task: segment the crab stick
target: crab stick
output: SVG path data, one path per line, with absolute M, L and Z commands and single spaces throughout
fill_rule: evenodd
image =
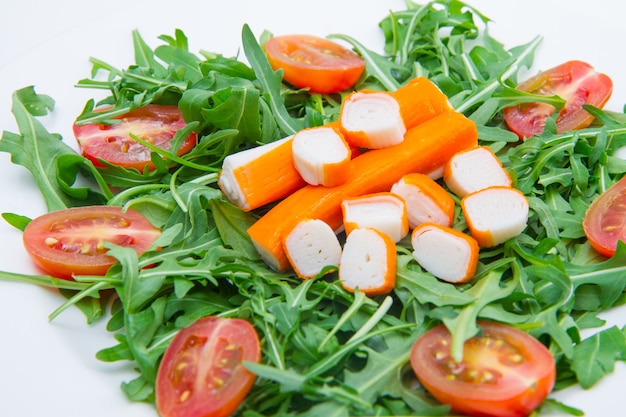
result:
M 389 92 L 374 92 L 358 91 L 350 94 L 343 103 L 340 114 L 340 122 L 342 130 L 347 141 L 352 146 L 370 149 L 379 149 L 399 144 L 403 141 L 406 128 L 401 115 L 399 103 Z
M 308 184 L 314 185 L 333 186 L 341 184 L 347 180 L 350 168 L 351 150 L 337 125 L 333 124 L 301 130 L 294 135 L 292 142 L 292 149 L 294 165 L 297 171 Z
M 314 219 L 307 219 L 300 222 L 291 230 L 286 235 L 283 243 L 285 252 L 294 271 L 299 277 L 306 279 L 312 278 L 320 274 L 325 267 L 338 267 L 342 251 L 341 245 L 335 233 L 328 224 L 320 220 Z
M 329 224 L 334 230 L 338 230 L 343 221 L 341 202 L 347 198 L 391 190 L 391 186 L 403 176 L 412 172 L 431 172 L 435 167 L 442 166 L 455 152 L 477 145 L 477 130 L 474 122 L 457 112 L 451 111 L 435 117 L 408 130 L 402 143 L 393 147 L 368 151 L 352 160 L 352 169 L 348 181 L 335 187 L 323 187 L 308 185 L 298 190 L 279 202 L 251 226 L 247 231 L 260 255 L 270 267 L 281 272 L 289 269 L 289 264 L 282 247 L 282 241 L 285 233 L 301 220 L 307 218 L 314 218 L 322 220 Z
M 348 291 L 353 292 L 357 289 L 367 295 L 372 296 L 389 293 L 394 288 L 396 279 L 396 246 L 392 239 L 386 234 L 374 229 L 366 228 L 362 229 L 355 229 L 346 239 L 341 257 L 338 275 L 342 286 Z
M 407 129 L 409 129 L 439 114 L 449 111 L 453 109 L 452 105 L 449 103 L 448 98 L 432 81 L 425 77 L 415 77 L 401 87 L 390 93 L 399 104 L 401 116 Z
M 411 238 L 414 259 L 425 269 L 439 279 L 453 283 L 464 283 L 472 279 L 475 274 L 478 263 L 479 246 L 476 240 L 468 235 L 452 228 L 433 223 L 423 223 L 412 231 Z
M 437 182 L 428 175 L 419 173 L 412 173 L 404 176 L 392 186 L 391 192 L 399 196 L 404 199 L 408 217 L 408 224 L 411 230 L 423 223 L 431 222 L 446 226 L 451 226 L 454 217 L 455 205 L 454 198 Z
M 511 186 L 511 179 L 507 171 L 503 168 L 501 163 L 497 157 L 489 147 L 483 146 L 479 146 L 472 149 L 462 151 L 454 155 L 445 166 L 443 174 L 443 179 L 448 188 L 459 197 L 463 197 L 468 194 L 491 186 Z
M 307 184 L 297 171 L 293 163 L 292 152 L 292 136 L 289 137 L 267 144 L 229 155 L 224 160 L 218 179 L 218 185 L 226 198 L 233 204 L 245 211 L 249 211 L 285 197 Z
M 481 247 L 492 247 L 518 235 L 526 228 L 529 211 L 529 205 L 525 195 L 515 188 L 500 186 L 494 186 L 467 195 L 461 201 L 461 205 L 470 233 L 478 242 Z
M 406 205 L 402 198 L 389 192 L 370 194 L 346 199 L 342 201 L 341 205 L 343 217 L 343 224 L 346 235 L 349 235 L 353 230 L 361 228 L 372 228 L 389 235 L 394 242 L 398 242 L 408 234 L 408 221 Z

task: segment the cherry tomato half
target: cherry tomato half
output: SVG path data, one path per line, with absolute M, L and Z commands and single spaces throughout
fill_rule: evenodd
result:
M 243 361 L 259 363 L 261 354 L 259 338 L 253 326 L 245 320 L 228 318 L 204 317 L 179 332 L 170 343 L 163 357 L 158 371 L 156 383 L 156 401 L 157 409 L 162 417 L 225 417 L 231 415 L 240 405 L 255 381 L 255 375 L 243 365 Z
M 284 69 L 284 80 L 298 88 L 309 88 L 311 92 L 327 94 L 346 90 L 354 85 L 365 69 L 365 62 L 355 53 L 334 42 L 321 38 L 309 35 L 285 35 L 274 37 L 267 41 L 265 48 L 271 66 L 276 70 L 280 68 Z
M 556 371 L 554 359 L 546 347 L 527 333 L 506 325 L 481 321 L 482 334 L 465 341 L 462 363 L 455 362 L 450 355 L 451 336 L 446 327 L 441 325 L 424 333 L 414 344 L 411 351 L 411 365 L 417 377 L 428 391 L 443 404 L 448 404 L 457 412 L 473 416 L 516 417 L 526 416 L 543 402 L 553 388 Z
M 74 122 L 73 131 L 83 155 L 99 167 L 105 166 L 98 159 L 125 168 L 135 168 L 141 171 L 146 167 L 154 169 L 154 165 L 151 161 L 151 150 L 130 137 L 132 134 L 162 149 L 166 150 L 170 148 L 172 140 L 177 130 L 183 128 L 186 124 L 179 109 L 175 106 L 159 105 L 151 104 L 115 118 L 120 120 L 120 123 L 114 125 L 104 124 L 92 124 L 80 125 Z M 192 133 L 183 142 L 178 151 L 179 156 L 188 152 L 196 145 L 196 134 Z
M 611 186 L 592 202 L 586 212 L 583 221 L 583 228 L 589 242 L 594 249 L 601 254 L 607 257 L 611 257 L 615 252 L 619 240 L 626 241 L 626 224 L 624 220 L 626 216 L 626 177 L 623 177 L 621 180 Z
M 587 63 L 580 61 L 569 61 L 555 67 L 539 73 L 518 85 L 517 89 L 527 92 L 544 95 L 551 95 L 555 94 L 566 100 L 566 104 L 560 111 L 556 121 L 558 133 L 588 127 L 594 118 L 581 105 L 587 104 L 602 108 L 610 98 L 613 88 L 612 80 L 606 75 L 595 71 L 593 67 Z M 521 138 L 528 138 L 542 133 L 545 128 L 546 119 L 554 113 L 555 108 L 549 104 L 541 103 L 527 103 L 504 108 L 505 121 L 509 128 Z
M 102 246 L 105 241 L 121 246 L 133 248 L 139 255 L 149 249 L 161 232 L 155 227 L 141 214 L 134 210 L 123 211 L 121 206 L 88 206 L 50 212 L 34 219 L 28 224 L 23 233 L 23 242 L 27 252 L 36 264 L 50 275 L 60 278 L 71 279 L 73 275 L 104 275 L 111 266 L 116 262 L 115 258 L 106 255 L 107 249 Z

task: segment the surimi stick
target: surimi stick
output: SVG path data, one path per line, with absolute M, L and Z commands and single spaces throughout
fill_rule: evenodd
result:
M 307 184 L 294 167 L 292 155 L 292 136 L 281 140 L 229 155 L 225 158 L 218 180 L 218 184 L 225 197 L 233 204 L 245 211 L 249 211 L 285 197 Z
M 292 137 L 288 137 L 278 141 L 252 149 L 230 155 L 225 158 L 218 182 L 220 188 L 227 199 L 243 210 L 249 211 L 283 198 L 307 184 L 294 167 L 291 145 Z M 391 94 L 399 104 L 401 116 L 407 129 L 423 122 L 437 115 L 452 109 L 445 96 L 434 83 L 424 77 L 419 77 L 412 80 Z
M 426 174 L 416 173 L 411 173 L 403 177 L 391 187 L 391 191 L 404 199 L 407 211 L 409 228 L 413 229 L 422 223 L 431 222 L 446 226 L 450 226 L 454 218 L 455 202 L 451 195 L 438 183 Z
M 454 155 L 445 166 L 443 174 L 443 179 L 448 188 L 459 197 L 463 197 L 468 194 L 491 186 L 510 186 L 512 182 L 508 172 L 503 168 L 501 163 L 491 149 L 485 146 L 479 146 L 475 148 L 462 151 Z
M 347 198 L 390 190 L 391 186 L 404 175 L 413 172 L 430 172 L 436 167 L 442 166 L 455 152 L 477 145 L 477 130 L 474 122 L 457 112 L 449 111 L 416 126 L 408 131 L 403 142 L 393 147 L 368 151 L 352 160 L 352 168 L 349 180 L 345 183 L 335 187 L 322 187 L 308 185 L 296 191 L 278 203 L 248 229 L 249 236 L 265 262 L 277 271 L 286 271 L 290 266 L 282 247 L 283 235 L 297 223 L 304 218 L 315 218 L 325 221 L 336 231 L 342 224 L 341 202 Z
M 345 100 L 342 105 L 339 121 L 346 140 L 352 146 L 370 149 L 378 149 L 395 145 L 403 141 L 406 128 L 401 115 L 399 103 L 389 92 L 374 92 L 358 91 L 350 94 Z
M 340 283 L 347 290 L 353 292 L 357 289 L 367 295 L 372 296 L 389 293 L 394 288 L 396 280 L 396 248 L 395 244 L 388 235 L 373 229 L 365 228 L 355 230 L 346 238 L 340 263 L 339 272 Z
M 435 84 L 426 77 L 415 77 L 401 87 L 391 93 L 398 103 L 400 108 L 400 112 L 406 128 L 409 129 L 439 114 L 449 111 L 453 109 L 447 98 Z
M 314 185 L 333 186 L 338 185 L 346 181 L 349 175 L 351 154 L 351 149 L 344 139 L 342 133 L 336 124 L 305 129 L 296 133 L 293 138 L 292 143 L 293 160 L 296 169 L 303 179 L 309 184 Z
M 338 267 L 340 261 L 342 250 L 340 243 L 335 233 L 325 222 L 315 219 L 307 219 L 300 222 L 291 230 L 286 235 L 283 243 L 286 254 L 296 274 L 300 277 L 306 279 L 312 278 L 320 274 L 325 267 L 330 266 Z
M 492 247 L 520 234 L 526 228 L 529 211 L 529 205 L 525 195 L 515 188 L 501 186 L 494 186 L 467 195 L 461 201 L 461 205 L 470 233 L 478 242 L 481 247 Z
M 353 230 L 363 228 L 373 228 L 390 236 L 394 243 L 399 241 L 408 234 L 408 221 L 406 205 L 402 198 L 390 192 L 382 192 L 380 193 L 370 194 L 346 199 L 341 202 L 343 218 L 343 224 L 346 235 L 349 235 Z
M 414 229 L 411 235 L 411 240 L 413 248 L 413 256 L 422 267 L 439 279 L 453 283 L 462 283 L 467 282 L 473 278 L 478 264 L 479 246 L 475 239 L 470 236 L 452 228 L 432 223 L 424 223 Z

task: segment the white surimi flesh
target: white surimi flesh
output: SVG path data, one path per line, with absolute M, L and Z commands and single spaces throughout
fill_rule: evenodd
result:
M 387 147 L 403 142 L 406 128 L 400 112 L 399 104 L 390 94 L 382 93 L 355 92 L 344 102 L 341 115 L 341 124 L 346 131 L 363 132 L 368 136 L 370 144 L 367 147 L 374 149 Z
M 424 225 L 413 232 L 411 239 L 413 250 L 413 255 L 417 262 L 427 271 L 431 273 L 438 278 L 453 283 L 463 282 L 474 273 L 468 269 L 471 268 L 470 261 L 472 254 L 472 249 L 468 241 L 452 234 L 446 232 L 434 226 L 428 225 Z
M 513 188 L 496 186 L 487 188 L 471 194 L 465 197 L 462 202 L 463 211 L 472 232 L 482 246 L 494 246 L 520 234 L 526 228 L 529 212 L 529 206 L 528 201 L 522 193 Z M 482 235 L 490 237 L 481 239 Z
M 493 152 L 487 147 L 480 146 L 455 154 L 449 161 L 444 172 L 444 180 L 449 189 L 459 197 L 463 197 L 468 194 L 491 186 L 511 186 L 511 181 L 510 177 L 501 164 Z
M 284 243 L 284 249 L 297 275 L 303 278 L 311 278 L 317 276 L 326 266 L 338 266 L 341 258 L 342 250 L 340 243 L 334 232 L 328 224 L 321 220 L 315 219 L 310 219 L 299 222 L 286 237 Z
M 325 174 L 324 167 L 328 164 L 337 164 L 350 158 L 350 150 L 347 144 L 339 134 L 333 129 L 329 127 L 317 127 L 303 130 L 294 135 L 293 139 L 292 148 L 294 163 L 296 169 L 307 183 L 313 185 L 325 185 Z
M 381 236 L 372 229 L 357 229 L 347 236 L 340 262 L 339 277 L 343 286 L 354 290 L 357 288 L 364 290 L 380 287 L 384 285 L 388 270 L 387 248 L 385 242 Z

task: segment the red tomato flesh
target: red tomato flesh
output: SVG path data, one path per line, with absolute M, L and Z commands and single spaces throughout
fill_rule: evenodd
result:
M 307 35 L 285 35 L 271 38 L 264 46 L 270 63 L 274 70 L 283 69 L 285 81 L 298 88 L 308 88 L 311 92 L 328 94 L 347 90 L 355 84 L 365 69 L 365 62 L 355 53 L 334 42 L 318 37 Z
M 75 275 L 105 275 L 109 268 L 116 262 L 115 258 L 106 255 L 107 250 L 102 243 L 108 242 L 121 246 L 133 248 L 139 255 L 149 249 L 161 232 L 136 210 L 123 211 L 121 206 L 87 206 L 56 211 L 45 214 L 32 220 L 25 229 L 23 235 L 23 243 L 29 255 L 38 266 L 50 275 L 60 278 L 70 279 Z
M 411 365 L 417 377 L 427 390 L 443 404 L 448 404 L 457 412 L 474 416 L 515 417 L 527 416 L 530 412 L 540 405 L 553 388 L 556 372 L 554 359 L 546 347 L 527 333 L 509 326 L 497 323 L 481 322 L 482 334 L 466 341 L 463 353 L 463 360 L 459 363 L 452 359 L 450 352 L 451 339 L 449 331 L 442 325 L 426 332 L 413 345 L 411 353 Z
M 626 177 L 623 177 L 621 180 L 611 186 L 591 203 L 585 214 L 583 221 L 583 228 L 589 242 L 595 250 L 606 257 L 610 257 L 614 255 L 618 241 L 626 241 Z
M 181 330 L 170 343 L 162 359 L 158 372 L 156 384 L 156 405 L 161 417 L 225 417 L 231 415 L 240 405 L 255 381 L 255 375 L 243 365 L 243 361 L 259 363 L 261 352 L 259 338 L 253 326 L 245 320 L 213 317 L 206 317 L 198 320 L 188 327 Z
M 81 125 L 74 123 L 73 130 L 83 155 L 99 167 L 104 167 L 100 160 L 125 168 L 134 168 L 142 171 L 146 168 L 151 169 L 156 168 L 151 161 L 151 150 L 133 139 L 131 134 L 160 148 L 166 150 L 170 148 L 172 140 L 177 131 L 186 125 L 181 113 L 176 106 L 157 105 L 151 104 L 115 118 L 121 121 L 116 125 L 100 124 L 91 124 Z M 177 153 L 180 156 L 190 151 L 196 145 L 196 134 L 192 133 L 184 140 Z
M 606 75 L 598 72 L 589 64 L 581 61 L 569 61 L 555 67 L 539 73 L 518 85 L 517 90 L 543 95 L 557 95 L 566 100 L 565 106 L 560 110 L 556 120 L 557 133 L 589 127 L 594 117 L 582 108 L 583 104 L 587 104 L 602 108 L 610 98 L 613 88 L 612 80 Z M 543 103 L 525 103 L 503 109 L 505 121 L 509 128 L 521 138 L 527 138 L 540 134 L 544 131 L 547 118 L 551 116 L 555 110 L 553 106 Z

